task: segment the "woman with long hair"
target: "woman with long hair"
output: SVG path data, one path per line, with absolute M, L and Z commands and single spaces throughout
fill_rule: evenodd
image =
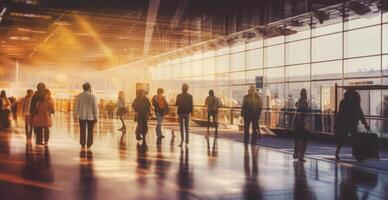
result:
M 52 125 L 52 120 L 51 116 L 54 112 L 53 100 L 51 98 L 51 92 L 47 89 L 45 89 L 43 93 L 43 98 L 39 99 L 39 100 L 36 105 L 35 112 L 35 113 L 32 119 L 32 123 L 35 128 L 36 136 L 36 144 L 39 145 L 48 145 L 49 135 L 49 129 Z

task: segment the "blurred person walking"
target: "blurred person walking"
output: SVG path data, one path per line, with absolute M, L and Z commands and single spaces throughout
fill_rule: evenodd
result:
M 146 139 L 147 138 L 145 138 L 148 131 L 148 119 L 151 113 L 151 106 L 150 102 L 146 96 L 146 92 L 143 90 L 138 90 L 137 92 L 137 96 L 133 102 L 132 105 L 133 110 L 134 108 L 135 114 L 135 120 L 137 121 L 136 134 L 136 139 L 138 140 L 142 140 L 142 138 L 144 143 Z
M 30 116 L 31 120 L 32 120 L 36 113 L 37 104 L 41 99 L 42 101 L 44 94 L 45 89 L 46 91 L 46 87 L 44 83 L 41 82 L 37 84 L 37 90 L 34 94 L 31 99 L 30 110 Z M 37 134 L 39 134 L 39 130 L 32 124 L 34 132 L 36 136 L 37 137 L 38 137 Z
M 1 130 L 4 130 L 9 128 L 10 124 L 9 116 L 10 114 L 10 108 L 11 104 L 8 98 L 7 97 L 6 93 L 3 89 L 0 94 L 0 126 Z
M 206 139 L 209 138 L 210 133 L 209 130 L 211 124 L 210 119 L 213 118 L 213 122 L 215 129 L 215 137 L 219 136 L 218 135 L 218 111 L 221 106 L 222 108 L 222 103 L 220 99 L 221 98 L 216 97 L 213 90 L 209 90 L 209 97 L 208 95 L 205 101 L 205 105 L 207 106 L 207 132 L 205 137 Z
M 167 101 L 164 95 L 164 91 L 162 88 L 158 88 L 157 91 L 157 95 L 155 95 L 152 99 L 152 103 L 154 107 L 154 110 L 157 122 L 156 129 L 156 133 L 158 138 L 164 138 L 163 134 L 162 133 L 162 128 L 164 117 L 169 111 L 169 106 Z
M 257 94 L 256 89 L 254 86 L 250 86 L 249 90 L 248 91 L 248 95 L 244 96 L 243 100 L 243 104 L 241 110 L 241 116 L 243 117 L 244 121 L 244 143 L 249 143 L 249 130 L 251 123 L 252 125 L 252 131 L 251 142 L 252 144 L 256 144 L 258 135 L 259 127 L 259 122 L 258 122 L 260 118 L 262 109 L 262 102 L 260 96 Z
M 188 92 L 189 86 L 185 82 L 182 86 L 182 93 L 178 95 L 176 99 L 177 113 L 179 117 L 179 121 L 181 138 L 180 147 L 183 145 L 184 140 L 187 146 L 189 143 L 189 121 L 190 113 L 193 114 L 193 97 Z
M 94 94 L 92 94 L 91 87 L 90 83 L 85 83 L 82 85 L 83 93 L 79 94 L 75 103 L 74 110 L 74 120 L 77 121 L 78 119 L 80 126 L 80 143 L 82 150 L 85 150 L 85 147 L 90 148 L 93 144 L 93 133 L 94 125 L 97 123 L 99 114 L 98 105 L 97 100 Z
M 307 128 L 306 129 L 308 121 L 307 118 L 307 114 L 309 111 L 309 104 L 307 100 L 307 90 L 303 88 L 300 92 L 300 96 L 299 100 L 295 103 L 296 108 L 296 112 L 294 122 L 294 126 L 296 130 L 294 142 L 294 153 L 293 155 L 294 159 L 298 159 L 300 163 L 301 162 L 305 162 L 304 158 L 307 146 L 309 134 Z
M 54 112 L 54 106 L 50 91 L 47 89 L 45 89 L 42 98 L 37 101 L 36 104 L 35 108 L 33 108 L 35 113 L 32 118 L 32 123 L 35 129 L 36 139 L 36 144 L 39 145 L 48 145 L 49 137 L 49 129 L 52 125 L 52 120 L 51 116 Z
M 126 126 L 123 117 L 126 113 L 127 115 L 127 111 L 125 99 L 125 95 L 123 91 L 120 91 L 118 95 L 117 106 L 117 114 L 122 124 L 122 127 L 119 129 L 117 130 L 126 130 Z
M 32 127 L 32 121 L 30 116 L 30 112 L 31 102 L 33 94 L 33 90 L 29 89 L 28 91 L 27 89 L 27 94 L 22 100 L 22 112 L 24 117 L 25 125 L 25 129 L 26 137 L 28 140 L 31 139 L 32 135 L 33 128 Z
M 344 99 L 341 100 L 337 114 L 336 113 L 334 128 L 337 141 L 337 146 L 335 154 L 335 159 L 340 160 L 339 154 L 343 144 L 345 140 L 349 133 L 352 134 L 356 133 L 358 130 L 358 124 L 360 120 L 365 128 L 370 132 L 370 128 L 366 120 L 361 107 L 361 100 L 360 96 L 357 91 L 353 90 L 347 90 L 344 95 Z

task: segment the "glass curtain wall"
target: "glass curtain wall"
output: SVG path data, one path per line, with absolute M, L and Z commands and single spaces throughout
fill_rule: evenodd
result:
M 241 107 L 243 96 L 247 94 L 248 87 L 255 84 L 255 77 L 263 77 L 264 87 L 259 92 L 263 100 L 264 108 L 273 112 L 263 114 L 262 122 L 272 128 L 288 128 L 293 116 L 286 111 L 295 109 L 294 103 L 298 100 L 301 88 L 307 89 L 311 107 L 314 113 L 311 118 L 311 128 L 313 132 L 333 133 L 334 89 L 334 84 L 347 85 L 362 81 L 369 81 L 373 84 L 387 84 L 388 66 L 388 14 L 379 11 L 363 15 L 354 15 L 345 19 L 341 18 L 327 20 L 322 23 L 307 24 L 296 27 L 285 27 L 297 32 L 293 34 L 271 37 L 236 44 L 216 50 L 202 52 L 161 63 L 156 66 L 148 67 L 151 75 L 151 93 L 155 93 L 157 87 L 163 87 L 170 102 L 175 104 L 175 97 L 180 91 L 181 84 L 185 82 L 190 85 L 190 92 L 194 97 L 194 101 L 199 113 L 198 117 L 204 117 L 204 113 L 201 109 L 209 89 L 215 90 L 215 94 L 220 97 L 224 104 L 229 110 L 225 111 L 221 119 L 225 123 L 240 124 L 241 120 L 238 116 L 238 108 Z M 365 91 L 361 92 L 363 100 L 362 105 L 365 114 L 369 116 L 381 116 L 388 117 L 388 91 Z M 378 133 L 383 137 L 388 137 L 388 131 L 384 130 L 388 123 L 380 120 L 369 120 L 373 131 Z M 342 90 L 338 95 L 342 97 Z

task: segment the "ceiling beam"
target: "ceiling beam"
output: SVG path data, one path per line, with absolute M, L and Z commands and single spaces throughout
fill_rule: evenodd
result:
M 149 4 L 146 22 L 146 28 L 144 42 L 144 48 L 143 53 L 145 56 L 148 55 L 151 43 L 155 25 L 160 4 L 160 0 L 149 0 Z
M 176 11 L 169 25 L 169 29 L 171 30 L 178 26 L 185 11 L 188 6 L 189 2 L 189 0 L 180 0 Z

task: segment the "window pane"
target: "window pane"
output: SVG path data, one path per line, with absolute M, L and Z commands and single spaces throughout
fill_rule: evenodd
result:
M 349 21 L 345 22 L 344 26 L 345 30 L 353 29 L 363 27 L 379 24 L 381 20 L 381 15 L 379 14 L 367 14 L 367 16 L 363 16 L 355 15 L 356 18 L 352 19 L 349 19 Z
M 222 55 L 230 53 L 229 52 L 229 47 L 223 47 L 225 48 L 218 49 L 216 52 L 217 55 Z
M 273 45 L 280 44 L 285 42 L 285 37 L 283 36 L 276 36 L 278 37 L 266 38 L 264 41 L 264 45 L 267 46 Z
M 320 61 L 339 59 L 341 59 L 342 55 L 342 34 L 334 34 L 332 35 L 324 36 L 312 39 L 312 58 L 313 62 Z
M 333 62 L 328 62 L 316 63 L 312 64 L 312 79 L 316 80 L 321 79 L 330 79 L 341 78 L 342 76 L 342 61 L 331 61 Z
M 377 56 L 373 57 L 359 58 L 355 59 L 345 60 L 344 67 L 344 72 L 345 77 L 362 77 L 375 76 L 379 76 L 380 74 L 380 56 Z
M 346 32 L 345 33 L 345 48 L 344 46 L 345 53 L 345 57 L 351 57 L 371 55 L 375 55 L 380 53 L 380 44 L 381 46 L 380 35 L 381 33 L 380 26 L 373 26 L 375 27 L 371 27 L 352 31 Z
M 312 102 L 315 102 L 316 106 L 318 110 L 327 111 L 332 114 L 334 110 L 335 106 L 335 84 L 341 85 L 342 84 L 340 80 L 334 80 L 332 81 L 318 81 L 312 82 L 311 87 L 311 93 Z
M 190 56 L 186 56 L 181 58 L 181 63 L 191 62 L 190 61 Z
M 312 30 L 312 35 L 315 36 L 324 35 L 332 33 L 341 32 L 342 30 L 342 24 L 343 23 L 339 22 L 337 23 L 336 23 L 328 25 L 322 24 L 324 25 L 313 29 Z
M 382 63 L 383 76 L 384 75 L 388 75 L 388 55 L 384 55 L 386 56 L 383 56 Z
M 215 75 L 216 86 L 217 85 L 229 85 L 229 73 L 225 73 L 223 74 L 219 74 Z
M 246 92 L 246 90 L 245 86 L 231 86 L 231 105 L 234 107 L 241 107 L 242 105 L 242 101 L 244 96 Z
M 383 53 L 388 53 L 388 24 L 385 24 L 383 27 L 383 43 L 382 41 L 383 47 Z
M 214 86 L 215 84 L 215 76 L 213 75 L 206 75 L 208 76 L 203 76 L 202 79 L 202 85 L 205 86 Z
M 241 84 L 245 84 L 245 72 L 234 72 L 236 73 L 232 73 L 230 74 L 231 78 L 231 83 L 232 85 Z
M 229 72 L 229 55 L 223 55 L 225 56 L 220 56 L 216 57 L 216 73 L 224 73 Z
M 189 77 L 191 74 L 191 66 L 189 61 L 188 63 L 184 63 L 180 64 L 182 77 Z
M 267 84 L 264 86 L 264 90 L 263 94 L 265 95 L 265 100 L 263 103 L 264 107 L 266 107 L 274 109 L 279 109 L 284 105 L 282 105 L 285 99 L 284 96 L 284 85 L 286 84 Z
M 231 53 L 235 53 L 245 51 L 245 43 L 241 44 L 237 44 L 231 47 L 230 50 Z
M 284 80 L 284 67 L 280 67 L 278 68 L 273 68 L 265 69 L 264 72 L 264 77 L 265 83 L 283 82 Z
M 254 49 L 256 50 L 251 50 L 247 52 L 247 70 L 251 69 L 255 69 L 262 68 L 263 66 L 263 49 Z
M 202 58 L 205 58 L 214 57 L 216 53 L 215 51 L 209 51 L 202 53 L 201 57 L 202 55 Z
M 201 59 L 201 53 L 196 53 L 198 54 L 191 55 L 190 58 L 191 61 L 195 61 Z
M 254 49 L 263 47 L 263 41 L 261 38 L 260 40 L 252 41 L 251 40 L 248 44 L 247 42 L 247 49 Z
M 310 37 L 310 30 L 309 26 L 305 26 L 303 27 L 299 28 L 291 27 L 293 28 L 289 27 L 289 28 L 298 32 L 295 34 L 291 34 L 293 35 L 286 36 L 286 41 L 292 41 L 308 38 Z
M 267 47 L 264 49 L 264 67 L 269 67 L 280 66 L 284 65 L 284 45 L 279 45 L 275 46 Z
M 196 60 L 198 61 L 191 62 L 192 74 L 192 76 L 200 76 L 201 74 L 202 68 L 201 64 L 201 60 Z M 214 73 L 214 65 L 210 66 L 206 66 L 209 67 L 212 72 Z
M 307 65 L 303 65 L 289 66 L 286 67 L 286 81 L 298 81 L 309 80 L 310 78 L 310 66 L 308 63 Z
M 176 65 L 174 65 L 172 69 L 173 77 L 175 79 L 179 78 L 181 75 L 180 69 L 180 65 L 178 64 Z
M 307 90 L 308 99 L 310 96 L 310 82 L 298 82 L 296 83 L 288 83 L 287 86 L 287 97 L 288 97 L 292 96 L 294 99 L 296 103 L 300 97 L 300 92 L 303 88 Z
M 246 84 L 255 84 L 256 78 L 256 76 L 263 76 L 263 70 L 254 70 L 252 71 L 247 71 L 245 72 Z
M 214 57 L 210 57 L 210 58 L 203 59 L 202 62 L 202 73 L 203 75 L 214 74 L 215 72 L 215 62 Z
M 245 52 L 240 52 L 242 53 L 236 53 L 232 54 L 231 60 L 232 64 L 231 62 L 231 67 L 232 71 L 240 71 L 245 70 Z
M 293 64 L 306 63 L 310 61 L 310 40 L 304 40 L 302 41 L 301 41 L 289 43 L 286 46 L 286 64 Z
M 388 12 L 384 12 L 386 13 L 383 13 L 383 22 L 388 22 Z

